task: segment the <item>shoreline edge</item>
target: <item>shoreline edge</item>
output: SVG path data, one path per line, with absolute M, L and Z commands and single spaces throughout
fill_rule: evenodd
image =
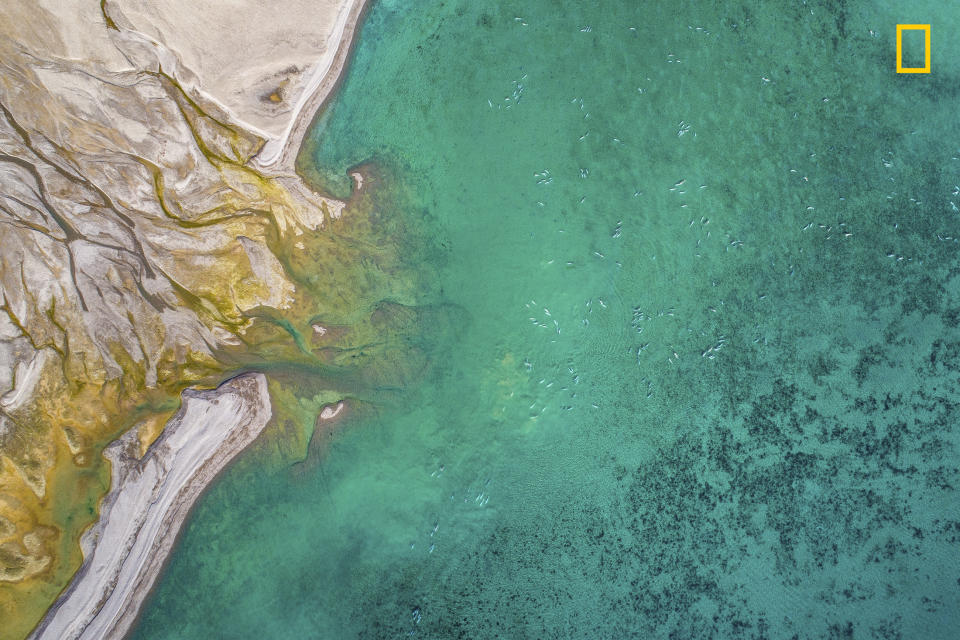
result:
M 261 374 L 244 374 L 225 381 L 215 391 L 184 390 L 181 408 L 141 459 L 137 458 L 136 426 L 105 448 L 103 454 L 111 463 L 111 486 L 98 508 L 98 519 L 80 538 L 84 562 L 28 638 L 32 640 L 121 640 L 132 630 L 197 500 L 224 469 L 259 436 L 273 415 L 265 376 Z M 292 176 L 302 188 L 311 189 L 296 172 L 295 163 L 304 138 L 319 111 L 340 85 L 369 0 L 353 0 L 337 26 L 339 41 L 331 57 L 319 60 L 282 136 L 267 140 L 250 162 L 254 168 L 267 174 Z
M 228 380 L 214 390 L 185 389 L 181 408 L 142 458 L 137 458 L 139 442 L 134 428 L 104 449 L 104 454 L 111 462 L 111 489 L 101 503 L 99 520 L 80 538 L 85 561 L 31 636 L 31 640 L 93 639 L 122 639 L 132 628 L 194 504 L 215 477 L 261 433 L 273 415 L 265 376 L 259 373 L 246 373 Z

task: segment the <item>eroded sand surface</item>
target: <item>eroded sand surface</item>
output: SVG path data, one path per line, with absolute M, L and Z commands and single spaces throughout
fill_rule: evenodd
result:
M 280 4 L 259 2 L 201 3 L 182 1 L 160 3 L 142 0 L 120 0 L 108 5 L 108 15 L 119 25 L 167 47 L 181 64 L 181 83 L 223 106 L 240 125 L 266 139 L 266 146 L 257 156 L 262 167 L 277 163 L 301 112 L 309 119 L 319 106 L 315 101 L 317 91 L 325 81 L 332 85 L 321 92 L 320 98 L 325 98 L 338 74 L 337 54 L 345 38 L 350 39 L 362 3 L 356 0 L 288 0 Z
M 267 241 L 299 246 L 296 237 L 321 231 L 327 220 L 342 216 L 344 203 L 314 194 L 292 171 L 292 161 L 313 110 L 334 85 L 363 5 L 359 0 L 292 1 L 279 4 L 245 0 L 215 3 L 135 1 L 15 0 L 0 3 L 0 402 L 0 616 L 14 637 L 23 637 L 36 622 L 23 603 L 37 601 L 38 588 L 53 597 L 71 570 L 60 552 L 65 531 L 50 498 L 51 486 L 71 486 L 90 465 L 101 465 L 98 446 L 116 434 L 116 419 L 147 397 L 174 393 L 186 384 L 216 376 L 220 349 L 239 346 L 251 324 L 250 309 L 289 307 L 297 290 Z

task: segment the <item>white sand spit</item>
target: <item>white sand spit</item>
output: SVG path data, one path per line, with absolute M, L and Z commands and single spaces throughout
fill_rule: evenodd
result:
M 182 407 L 141 460 L 136 458 L 138 445 L 136 427 L 107 447 L 104 453 L 112 463 L 112 488 L 102 502 L 99 521 L 85 533 L 81 541 L 85 561 L 75 577 L 30 638 L 38 640 L 105 640 L 123 637 L 131 628 L 193 504 L 216 475 L 260 434 L 272 415 L 266 381 L 262 374 L 246 374 L 229 380 L 213 391 L 184 390 Z

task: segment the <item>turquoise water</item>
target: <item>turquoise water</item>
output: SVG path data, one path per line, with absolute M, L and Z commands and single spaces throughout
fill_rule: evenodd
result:
M 960 414 L 960 246 L 960 132 L 958 128 L 960 5 L 950 2 L 786 2 L 382 2 L 368 14 L 346 82 L 334 103 L 317 121 L 301 159 L 319 171 L 323 188 L 348 196 L 348 169 L 365 163 L 383 170 L 367 187 L 395 195 L 379 214 L 428 230 L 424 245 L 411 248 L 433 288 L 420 301 L 448 319 L 421 326 L 427 370 L 401 396 L 349 421 L 310 464 L 277 470 L 246 456 L 200 502 L 133 638 L 798 638 L 954 638 L 960 621 Z M 933 74 L 895 75 L 895 23 L 932 23 Z

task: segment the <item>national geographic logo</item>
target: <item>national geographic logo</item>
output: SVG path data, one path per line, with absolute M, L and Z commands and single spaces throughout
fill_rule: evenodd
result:
M 897 73 L 930 73 L 931 63 L 931 33 L 929 24 L 898 24 L 896 27 L 896 67 Z M 925 44 L 924 53 L 924 67 L 903 67 L 902 35 L 904 31 L 915 31 L 924 31 Z

